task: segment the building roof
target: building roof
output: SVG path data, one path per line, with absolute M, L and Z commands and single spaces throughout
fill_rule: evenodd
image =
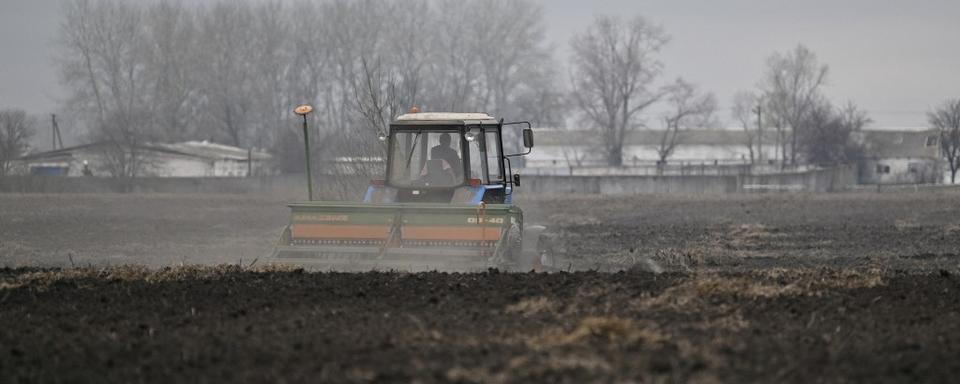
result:
M 21 157 L 20 160 L 39 160 L 62 159 L 68 159 L 74 156 L 78 152 L 86 150 L 90 150 L 110 145 L 108 141 L 99 141 L 97 142 L 89 143 L 48 151 L 31 153 Z M 180 153 L 172 150 L 147 144 L 148 145 L 139 145 L 136 147 L 145 150 L 149 150 L 173 154 L 188 155 L 184 153 Z
M 864 147 L 867 156 L 879 158 L 939 158 L 939 133 L 935 130 L 925 130 L 921 131 L 909 130 L 863 130 L 859 138 Z
M 497 124 L 497 120 L 493 117 L 485 113 L 463 113 L 441 112 L 430 112 L 428 113 L 410 113 L 399 116 L 394 123 L 414 123 L 419 122 L 436 124 L 437 123 L 450 123 L 467 125 L 478 124 Z
M 558 146 L 578 146 L 585 145 L 594 146 L 602 144 L 602 133 L 595 130 L 567 130 L 545 128 L 547 129 L 534 129 L 537 145 Z M 710 129 L 712 130 L 680 130 L 681 144 L 686 145 L 745 145 L 747 141 L 747 133 L 741 130 Z M 627 132 L 623 145 L 634 146 L 657 145 L 661 142 L 664 132 L 663 130 L 633 130 Z M 763 144 L 768 145 L 773 145 L 775 132 L 767 131 L 764 135 Z
M 212 159 L 247 160 L 248 156 L 252 156 L 254 160 L 267 160 L 272 157 L 267 153 L 259 150 L 250 151 L 247 149 L 204 141 L 189 141 L 185 142 L 170 144 L 155 144 L 155 146 L 181 153 L 203 158 Z
M 137 146 L 140 150 L 176 155 L 201 158 L 211 160 L 248 160 L 248 150 L 246 149 L 203 141 L 188 141 L 188 142 L 169 144 L 146 144 Z M 51 160 L 58 159 L 67 160 L 79 152 L 109 145 L 111 143 L 104 141 L 96 142 L 49 151 L 34 153 L 23 156 L 20 160 L 30 161 L 35 160 Z M 254 160 L 267 160 L 272 157 L 266 152 L 256 150 L 251 153 Z

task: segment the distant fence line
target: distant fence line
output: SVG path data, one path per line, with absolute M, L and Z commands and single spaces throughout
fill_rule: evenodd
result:
M 11 193 L 170 193 L 249 194 L 272 195 L 283 198 L 306 199 L 306 181 L 303 175 L 286 175 L 239 178 L 230 177 L 218 178 L 195 178 L 147 177 L 128 180 L 100 177 L 21 176 L 0 178 L 0 192 Z M 369 178 L 357 176 L 334 177 L 323 175 L 316 175 L 314 181 L 316 198 L 349 199 L 353 196 L 362 196 L 363 191 L 369 183 Z
M 860 184 L 852 188 L 853 191 L 880 192 L 891 192 L 895 193 L 904 192 L 948 191 L 953 191 L 960 190 L 960 184 L 921 183 L 904 183 L 902 184 Z
M 814 166 L 804 165 L 764 164 L 688 163 L 684 164 L 672 164 L 660 165 L 650 164 L 615 167 L 607 166 L 536 167 L 523 168 L 524 175 L 537 176 L 706 176 L 776 174 L 801 172 L 820 169 Z
M 854 165 L 832 168 L 791 172 L 748 175 L 741 174 L 725 175 L 569 175 L 533 175 L 523 177 L 523 192 L 546 193 L 612 194 L 701 193 L 744 193 L 767 192 L 838 192 L 852 189 L 857 183 L 857 170 Z
M 521 172 L 520 194 L 537 194 L 568 193 L 575 194 L 742 193 L 771 192 L 835 192 L 854 189 L 857 182 L 857 170 L 853 165 L 834 168 L 772 174 L 745 175 L 532 175 Z M 281 175 L 246 178 L 140 178 L 128 180 L 94 177 L 14 176 L 0 179 L 0 192 L 13 193 L 98 193 L 121 192 L 148 193 L 185 193 L 260 194 L 295 199 L 306 198 L 304 175 Z M 316 198 L 358 200 L 369 183 L 369 177 L 355 175 L 341 176 L 319 175 L 315 178 Z

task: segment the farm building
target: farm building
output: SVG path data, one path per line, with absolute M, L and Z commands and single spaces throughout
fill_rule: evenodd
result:
M 866 130 L 861 132 L 861 139 L 864 146 L 864 158 L 860 161 L 859 182 L 863 184 L 905 184 L 936 183 L 940 182 L 943 175 L 939 144 L 939 136 L 937 130 Z
M 941 181 L 943 168 L 940 156 L 937 131 L 920 129 L 904 130 L 877 129 L 860 131 L 854 138 L 864 147 L 864 157 L 858 161 L 860 184 L 897 184 L 936 183 Z M 747 144 L 751 140 L 743 130 L 691 130 L 682 132 L 672 153 L 668 158 L 668 165 L 674 167 L 706 165 L 707 169 L 700 173 L 721 172 L 726 169 L 736 172 L 758 171 L 764 168 L 749 167 L 750 149 Z M 526 159 L 526 167 L 542 171 L 565 168 L 580 174 L 593 173 L 606 165 L 601 148 L 601 136 L 595 131 L 577 130 L 541 129 L 537 131 L 537 147 Z M 658 150 L 662 148 L 663 131 L 651 130 L 638 130 L 627 133 L 623 151 L 623 165 L 628 168 L 620 172 L 636 173 L 643 168 L 654 168 L 659 158 Z M 762 144 L 763 160 L 777 160 L 778 153 L 774 132 L 767 131 Z M 780 167 L 766 167 L 776 171 Z M 754 145 L 755 158 L 758 150 Z
M 586 130 L 537 129 L 536 134 L 536 150 L 526 157 L 526 168 L 590 167 L 605 166 L 607 161 L 601 155 L 602 138 L 597 131 Z M 743 164 L 750 162 L 750 150 L 747 144 L 752 139 L 742 130 L 688 130 L 680 132 L 672 153 L 668 158 L 669 164 L 716 164 L 720 165 Z M 624 166 L 648 166 L 655 165 L 659 159 L 658 150 L 662 148 L 665 131 L 651 130 L 635 130 L 627 133 L 622 156 Z M 776 148 L 773 132 L 767 132 L 762 143 L 763 159 L 774 159 Z M 754 156 L 758 155 L 756 147 Z
M 34 175 L 79 176 L 113 176 L 113 170 L 130 163 L 131 153 L 136 154 L 138 166 L 138 176 L 157 177 L 245 177 L 249 175 L 260 175 L 272 173 L 268 163 L 272 157 L 267 153 L 259 150 L 251 150 L 203 141 L 190 141 L 176 144 L 149 144 L 138 146 L 132 150 L 125 148 L 121 149 L 108 142 L 99 142 L 44 152 L 30 154 L 21 158 L 17 167 L 18 173 Z

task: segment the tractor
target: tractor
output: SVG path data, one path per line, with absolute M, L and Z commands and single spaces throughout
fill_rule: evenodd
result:
M 522 210 L 514 204 L 514 194 L 521 182 L 520 174 L 513 174 L 511 159 L 529 154 L 535 144 L 530 122 L 505 123 L 485 113 L 421 113 L 414 108 L 410 113 L 398 116 L 381 136 L 388 147 L 384 179 L 371 181 L 361 202 L 313 201 L 308 158 L 308 201 L 289 204 L 291 219 L 280 238 L 273 257 L 273 262 L 312 269 L 345 271 L 390 270 L 413 271 L 437 270 L 450 271 L 474 271 L 492 268 L 513 271 L 542 270 L 549 261 L 541 238 L 545 227 L 525 224 Z M 521 128 L 525 153 L 504 153 L 503 130 Z M 307 135 L 306 116 L 310 107 L 300 107 L 296 112 L 304 117 L 304 134 Z

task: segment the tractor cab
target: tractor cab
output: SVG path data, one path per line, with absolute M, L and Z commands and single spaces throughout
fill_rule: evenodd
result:
M 370 203 L 405 203 L 498 204 L 511 204 L 513 188 L 519 185 L 519 175 L 512 176 L 510 158 L 527 154 L 505 154 L 502 135 L 505 126 L 524 124 L 524 145 L 529 149 L 533 144 L 533 136 L 528 123 L 503 123 L 484 113 L 410 113 L 398 117 L 391 125 L 385 138 L 388 142 L 388 156 L 385 181 L 375 181 L 368 190 L 364 201 Z

